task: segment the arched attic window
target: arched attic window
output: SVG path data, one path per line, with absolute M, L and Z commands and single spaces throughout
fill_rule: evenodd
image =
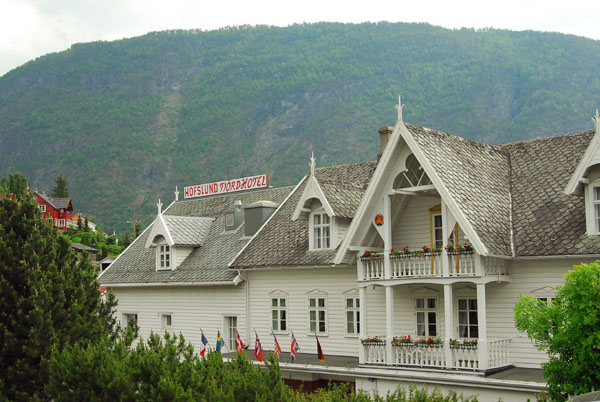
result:
M 426 186 L 430 186 L 432 183 L 427 175 L 414 155 L 410 153 L 407 157 L 404 164 L 405 168 L 395 179 L 393 187 L 395 189 L 402 189 Z
M 152 243 L 156 245 L 156 264 L 157 270 L 172 270 L 172 251 L 171 247 L 167 242 L 165 238 L 161 235 L 156 235 L 153 240 Z
M 309 250 L 316 250 L 331 249 L 332 219 L 327 213 L 318 199 L 314 198 L 307 201 L 310 211 L 309 216 Z
M 586 217 L 587 235 L 600 235 L 600 164 L 591 165 L 587 170 L 586 175 L 587 182 L 584 187 L 586 211 Z

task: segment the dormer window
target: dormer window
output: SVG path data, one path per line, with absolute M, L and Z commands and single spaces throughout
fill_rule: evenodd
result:
M 331 220 L 325 211 L 318 211 L 312 213 L 312 217 L 311 222 L 312 227 L 311 231 L 312 237 L 311 243 L 312 247 L 312 250 L 329 249 L 331 248 Z
M 600 233 L 600 186 L 594 186 L 592 189 L 592 194 L 593 196 L 592 203 L 594 211 L 594 221 L 595 233 Z
M 167 244 L 162 244 L 157 247 L 157 269 L 162 270 L 171 270 L 171 247 Z
M 591 170 L 595 178 L 586 183 L 584 188 L 586 209 L 586 231 L 588 235 L 600 235 L 600 178 L 598 174 L 600 170 L 600 166 L 594 166 Z

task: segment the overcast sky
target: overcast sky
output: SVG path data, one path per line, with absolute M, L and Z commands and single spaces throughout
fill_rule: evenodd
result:
M 484 28 L 488 27 L 521 30 L 556 31 L 600 40 L 600 0 L 392 0 L 344 0 L 241 0 L 0 0 L 0 76 L 26 62 L 48 53 L 66 50 L 72 43 L 119 39 L 141 35 L 151 31 L 171 29 L 196 29 L 211 30 L 226 26 L 263 24 L 285 26 L 294 23 L 328 21 L 357 23 L 366 21 L 425 22 L 449 28 Z

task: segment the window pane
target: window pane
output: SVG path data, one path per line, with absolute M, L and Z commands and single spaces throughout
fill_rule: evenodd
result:
M 310 313 L 310 320 L 312 321 L 316 321 L 316 312 L 315 310 L 311 310 Z
M 600 187 L 594 187 L 594 200 L 600 200 Z
M 318 302 L 319 307 L 325 307 L 325 300 L 324 298 L 320 298 L 319 297 Z
M 461 311 L 459 313 L 459 324 L 467 324 L 468 322 L 468 316 L 467 312 Z
M 277 306 L 277 300 L 278 299 L 274 298 L 272 300 L 272 306 L 275 307 Z
M 466 299 L 459 299 L 458 302 L 458 308 L 461 310 L 466 310 L 467 308 L 467 303 Z
M 360 299 L 356 299 L 356 307 L 359 308 L 360 306 Z
M 437 335 L 436 330 L 436 325 L 434 324 L 430 324 L 428 327 L 429 331 L 428 336 L 435 336 Z
M 287 311 L 285 310 L 280 310 L 280 319 L 284 321 L 286 320 Z
M 310 332 L 316 332 L 316 323 L 315 321 L 311 321 L 310 324 Z
M 477 300 L 475 299 L 469 299 L 469 309 L 472 310 L 477 310 Z
M 428 308 L 430 309 L 434 309 L 436 307 L 436 303 L 434 302 L 436 302 L 435 298 L 429 298 L 428 301 Z
M 323 332 L 327 331 L 325 329 L 325 322 L 319 322 L 319 332 Z
M 330 219 L 328 215 L 326 214 L 324 214 L 322 215 L 323 219 L 323 224 L 328 224 L 330 221 Z
M 428 321 L 431 325 L 432 323 L 435 324 L 436 322 L 436 313 L 434 312 L 429 312 L 428 315 Z
M 312 299 L 309 299 L 309 305 L 310 307 L 314 307 L 316 306 L 316 302 L 314 298 L 310 298 Z
M 420 298 L 416 299 L 416 308 L 417 308 L 421 309 L 424 308 L 424 299 Z
M 476 311 L 473 311 L 469 312 L 469 323 L 472 324 L 478 324 L 477 316 L 477 312 Z
M 280 330 L 282 331 L 286 331 L 287 327 L 285 319 L 284 321 L 281 321 L 280 326 Z
M 272 318 L 273 320 L 277 320 L 278 318 L 278 311 L 276 310 L 272 310 Z
M 276 320 L 272 320 L 272 329 L 274 330 L 278 330 L 278 321 Z
M 476 326 L 470 326 L 470 337 L 474 338 L 478 338 L 478 327 Z
M 417 323 L 419 324 L 423 324 L 425 321 L 425 313 L 423 312 L 417 312 Z
M 465 325 L 459 325 L 459 337 L 464 338 L 464 337 L 468 337 L 468 333 L 467 328 L 469 328 Z
M 321 222 L 321 215 L 315 214 L 314 217 L 314 224 L 320 224 Z
M 281 307 L 285 307 L 286 305 L 286 299 L 282 298 L 280 300 L 280 305 Z
M 425 325 L 423 324 L 418 324 L 417 327 L 417 335 L 420 336 L 425 336 Z
M 349 299 L 351 298 L 347 299 L 346 300 L 346 306 L 352 308 L 353 306 L 353 299 Z
M 320 310 L 319 313 L 319 320 L 321 321 L 325 321 L 325 311 Z

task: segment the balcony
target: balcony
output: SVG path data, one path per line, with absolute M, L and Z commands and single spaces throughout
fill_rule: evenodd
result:
M 506 261 L 489 257 L 479 258 L 475 253 L 449 254 L 440 252 L 418 255 L 413 254 L 395 255 L 389 256 L 390 266 L 390 279 L 427 278 L 460 277 L 493 276 L 500 278 L 508 278 L 508 269 Z M 373 253 L 371 257 L 361 257 L 358 262 L 359 270 L 362 274 L 362 281 L 385 279 L 385 260 L 383 255 Z M 444 275 L 444 258 L 448 261 L 448 273 Z
M 454 345 L 442 344 L 429 345 L 425 344 L 403 343 L 394 345 L 380 337 L 380 342 L 364 344 L 364 363 L 371 365 L 406 367 L 423 367 L 441 369 L 480 371 L 505 367 L 510 365 L 509 353 L 510 339 L 487 340 L 487 346 L 481 348 L 477 345 L 459 343 Z M 388 353 L 387 348 L 391 348 L 392 361 L 387 362 Z M 487 348 L 487 359 L 482 359 L 481 353 L 485 353 Z M 487 360 L 487 364 L 479 364 L 483 360 Z

